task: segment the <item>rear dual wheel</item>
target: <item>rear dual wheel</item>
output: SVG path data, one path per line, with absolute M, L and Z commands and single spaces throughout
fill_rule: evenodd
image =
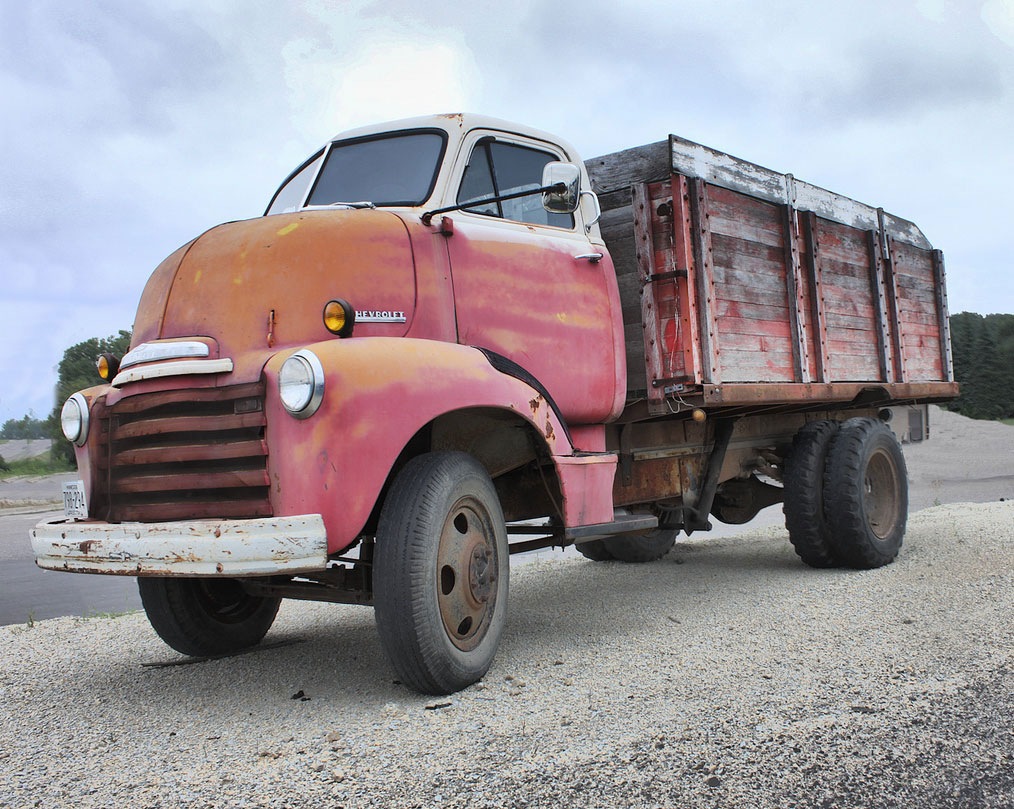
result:
M 587 558 L 596 561 L 618 561 L 628 563 L 645 563 L 655 561 L 665 556 L 674 544 L 679 531 L 670 529 L 655 529 L 642 534 L 621 535 L 575 544 L 576 549 Z
M 902 451 L 893 433 L 883 422 L 868 418 L 856 418 L 845 422 L 834 441 L 824 475 L 825 513 L 830 526 L 833 553 L 842 564 L 859 569 L 871 569 L 888 564 L 895 559 L 901 547 L 907 523 L 908 501 L 907 471 Z
M 892 431 L 881 421 L 870 418 L 854 418 L 840 424 L 830 421 L 808 423 L 797 433 L 786 466 L 784 511 L 791 542 L 802 561 L 814 567 L 848 566 L 859 569 L 870 569 L 886 565 L 895 559 L 901 547 L 906 525 L 908 505 L 907 472 L 901 449 Z

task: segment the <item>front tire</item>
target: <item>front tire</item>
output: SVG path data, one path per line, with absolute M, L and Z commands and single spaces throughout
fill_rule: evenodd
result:
M 434 452 L 414 458 L 397 475 L 381 511 L 376 536 L 373 576 L 375 615 L 382 646 L 401 681 L 409 688 L 427 694 L 450 694 L 476 682 L 489 671 L 506 621 L 509 581 L 508 543 L 505 522 L 495 489 L 485 469 L 474 458 L 462 452 Z
M 833 552 L 844 564 L 857 569 L 870 569 L 883 566 L 893 561 L 899 553 L 906 527 L 908 507 L 908 486 L 907 471 L 901 448 L 892 431 L 883 422 L 869 418 L 854 418 L 844 423 L 831 446 L 824 478 L 825 510 L 829 525 Z
M 201 657 L 229 654 L 257 645 L 270 628 L 280 606 L 280 598 L 254 596 L 247 593 L 236 579 L 198 578 L 138 577 L 138 587 L 142 605 L 154 630 L 169 646 L 185 655 Z

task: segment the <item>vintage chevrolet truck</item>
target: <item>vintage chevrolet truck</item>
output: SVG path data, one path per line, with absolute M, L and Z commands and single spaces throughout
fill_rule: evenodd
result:
M 918 408 L 955 397 L 942 259 L 915 225 L 883 211 L 677 137 L 583 162 L 570 145 L 548 134 L 498 120 L 455 113 L 343 132 L 318 150 L 284 181 L 261 218 L 217 226 L 171 254 L 153 273 L 140 299 L 129 353 L 98 358 L 101 384 L 70 396 L 62 411 L 63 433 L 75 444 L 81 481 L 66 487 L 66 518 L 40 523 L 31 533 L 38 566 L 52 570 L 137 576 L 143 606 L 156 632 L 175 650 L 197 656 L 232 653 L 262 640 L 284 597 L 372 605 L 383 647 L 400 681 L 421 693 L 450 693 L 481 679 L 492 663 L 506 619 L 510 553 L 571 544 L 593 561 L 648 562 L 665 556 L 680 531 L 707 531 L 710 518 L 740 524 L 780 501 L 795 552 L 812 567 L 878 568 L 899 553 L 907 517 L 907 475 L 896 432 L 920 440 L 928 430 Z

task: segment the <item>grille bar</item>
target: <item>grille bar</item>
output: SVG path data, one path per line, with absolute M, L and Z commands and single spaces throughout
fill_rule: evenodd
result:
M 266 420 L 263 410 L 264 384 L 142 394 L 130 397 L 107 409 L 108 448 L 106 470 L 106 490 L 109 520 L 146 522 L 201 518 L 244 518 L 271 515 L 267 469 Z

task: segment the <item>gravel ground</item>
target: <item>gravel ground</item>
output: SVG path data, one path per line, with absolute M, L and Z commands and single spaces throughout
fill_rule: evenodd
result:
M 1014 430 L 937 412 L 934 441 L 906 449 L 916 495 L 928 503 L 969 487 L 990 503 L 934 506 L 911 515 L 903 552 L 894 564 L 876 571 L 811 570 L 799 564 L 781 527 L 747 528 L 734 537 L 682 539 L 662 562 L 644 566 L 593 563 L 573 557 L 539 559 L 514 567 L 508 632 L 486 680 L 449 698 L 419 697 L 396 682 L 382 655 L 369 609 L 286 601 L 262 648 L 243 656 L 191 664 L 161 644 L 141 614 L 99 619 L 64 618 L 0 629 L 0 807 L 672 807 L 1004 807 L 1014 806 L 1014 623 L 1014 478 L 1010 474 Z
M 912 516 L 903 554 L 892 566 L 869 572 L 807 570 L 798 563 L 781 528 L 768 528 L 725 540 L 682 542 L 660 563 L 641 567 L 556 559 L 517 567 L 508 632 L 492 671 L 483 682 L 449 698 L 419 698 L 392 681 L 367 609 L 286 602 L 264 649 L 240 657 L 186 665 L 146 665 L 184 662 L 156 639 L 141 614 L 99 620 L 67 618 L 1 629 L 0 805 L 56 807 L 549 806 L 1010 807 L 1014 798 L 1012 718 L 1014 503 L 933 507 Z

